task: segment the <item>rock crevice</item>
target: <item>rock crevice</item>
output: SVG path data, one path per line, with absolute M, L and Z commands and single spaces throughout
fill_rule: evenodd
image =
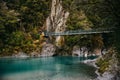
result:
M 52 3 L 51 12 L 47 19 L 46 20 L 46 25 L 45 23 L 46 27 L 46 31 L 49 32 L 64 32 L 66 29 L 66 23 L 67 19 L 69 16 L 69 12 L 65 11 L 62 6 L 62 1 L 60 0 L 52 0 Z M 56 43 L 51 45 L 55 45 L 60 48 L 63 44 L 64 42 L 64 37 L 62 36 L 54 36 L 54 39 L 55 40 L 51 41 Z M 43 55 L 48 53 L 46 53 L 46 48 L 44 48 L 46 45 L 44 45 L 42 50 L 44 53 L 40 53 Z M 55 54 L 55 50 L 53 51 L 50 50 L 49 53 L 53 52 L 51 53 Z M 49 47 L 48 45 L 48 48 L 51 48 L 51 46 Z M 47 44 L 49 44 L 48 42 Z M 53 40 L 53 37 L 52 38 Z

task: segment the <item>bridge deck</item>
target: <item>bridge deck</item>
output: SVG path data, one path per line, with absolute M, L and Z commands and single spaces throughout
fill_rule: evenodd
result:
M 69 35 L 73 35 L 86 34 L 91 34 L 104 33 L 109 33 L 114 31 L 110 30 L 106 29 L 108 30 L 74 30 L 62 32 L 47 32 L 46 31 L 45 36 L 58 36 Z

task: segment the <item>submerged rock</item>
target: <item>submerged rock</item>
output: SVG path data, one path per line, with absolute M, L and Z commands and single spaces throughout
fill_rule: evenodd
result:
M 98 77 L 94 80 L 116 80 L 112 78 L 114 78 L 114 75 L 108 72 L 104 72 L 106 73 L 102 74 L 102 76 L 98 75 Z

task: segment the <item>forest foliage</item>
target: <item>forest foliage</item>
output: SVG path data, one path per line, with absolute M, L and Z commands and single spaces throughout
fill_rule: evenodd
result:
M 51 7 L 51 0 L 0 0 L 0 54 L 3 55 L 7 53 L 9 54 L 7 55 L 11 55 L 11 53 L 21 51 L 28 52 L 32 50 L 36 50 L 36 46 L 37 47 L 41 48 L 41 40 L 40 42 L 41 37 L 38 34 L 41 29 L 44 25 L 47 17 L 49 16 Z M 70 12 L 70 15 L 68 19 L 66 24 L 67 26 L 67 30 L 73 30 L 82 29 L 87 30 L 97 28 L 104 28 L 119 27 L 120 12 L 119 7 L 120 9 L 119 3 L 120 1 L 118 0 L 112 1 L 114 0 L 62 0 L 63 4 L 62 5 L 65 10 Z M 70 44 L 77 44 L 76 41 L 80 40 L 78 44 L 82 46 L 85 45 L 92 44 L 95 46 L 102 47 L 100 46 L 105 45 L 100 41 L 98 41 L 101 36 L 100 34 L 98 38 L 93 36 L 96 36 L 94 35 L 81 35 L 77 36 L 73 36 L 72 39 L 70 36 L 66 36 L 65 38 L 67 47 L 68 46 L 75 46 Z M 33 43 L 37 40 L 39 40 L 38 43 Z M 118 36 L 117 35 L 116 40 L 119 40 Z M 93 42 L 97 42 L 98 43 L 93 43 Z M 108 38 L 106 41 L 109 40 Z M 83 43 L 81 42 L 84 41 Z

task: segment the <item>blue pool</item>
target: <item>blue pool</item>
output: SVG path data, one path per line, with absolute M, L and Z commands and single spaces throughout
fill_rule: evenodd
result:
M 80 62 L 86 58 L 78 57 L 65 56 L 63 57 L 48 57 L 32 58 L 0 58 L 0 80 L 90 80 L 96 77 L 95 71 L 96 69 L 94 67 L 86 65 L 86 64 Z

